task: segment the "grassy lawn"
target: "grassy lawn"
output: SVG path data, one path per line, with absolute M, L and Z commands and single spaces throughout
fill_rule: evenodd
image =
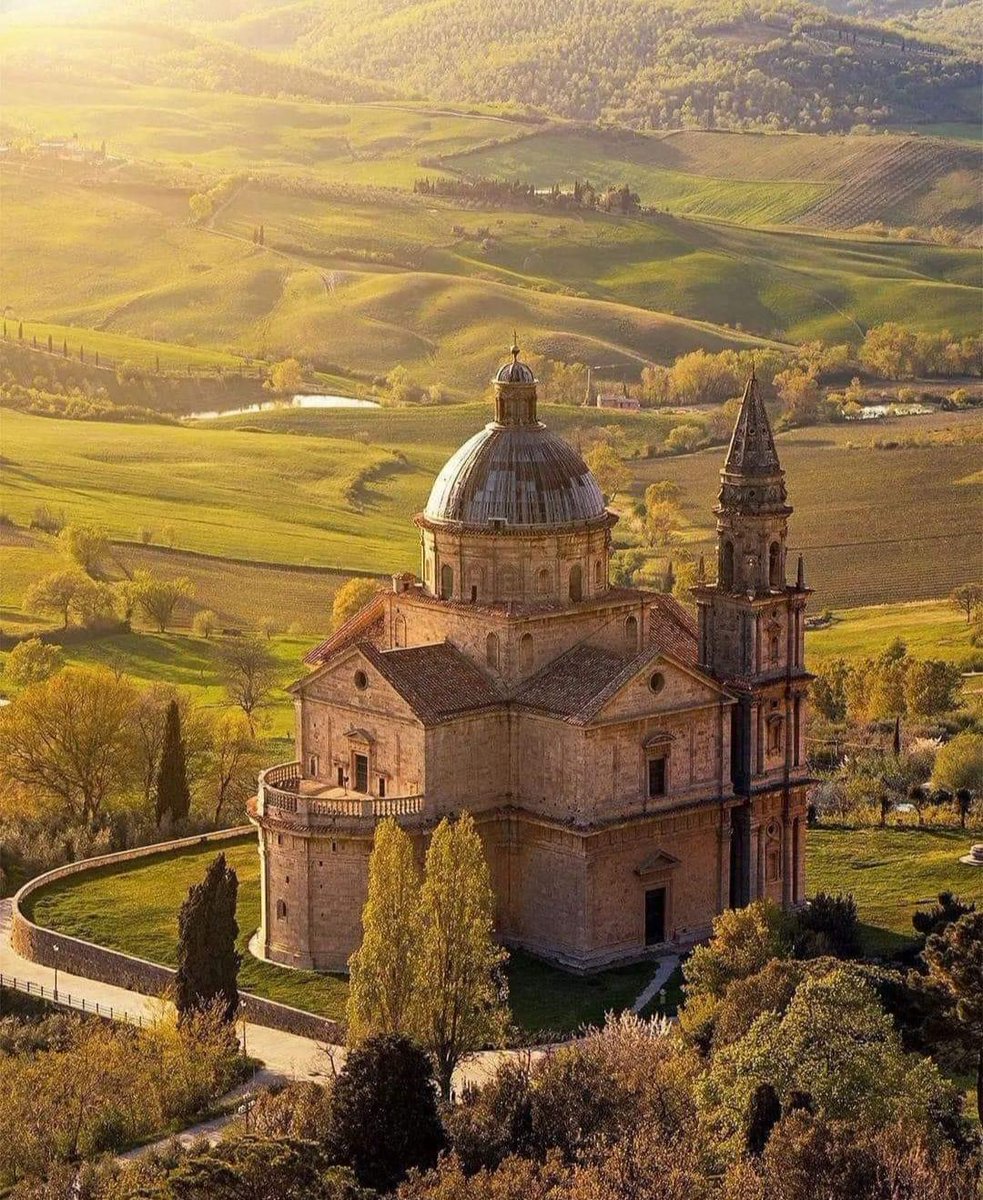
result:
M 807 889 L 810 895 L 819 891 L 852 893 L 857 900 L 867 952 L 879 955 L 895 952 L 913 938 L 912 916 L 919 908 L 933 905 L 940 891 L 951 890 L 963 899 L 983 905 L 983 871 L 957 861 L 981 834 L 955 830 L 817 828 L 809 831 L 807 839 Z
M 221 848 L 240 878 L 238 916 L 243 963 L 240 973 L 240 986 L 262 996 L 334 1018 L 343 1018 L 348 985 L 345 977 L 284 969 L 256 960 L 247 950 L 247 941 L 259 923 L 259 862 L 255 839 L 250 837 L 217 847 L 196 848 L 162 855 L 149 861 L 106 870 L 55 883 L 33 897 L 29 915 L 40 924 L 147 959 L 171 965 L 175 963 L 178 909 L 191 884 L 200 880 L 209 862 Z M 519 952 L 510 958 L 508 975 L 514 1020 L 523 1031 L 573 1031 L 585 1022 L 602 1022 L 606 1011 L 629 1007 L 654 971 L 652 964 L 632 965 L 585 979 L 568 975 Z
M 947 601 L 927 601 L 902 604 L 880 605 L 836 611 L 833 624 L 826 628 L 807 631 L 806 639 L 807 649 L 813 665 L 831 658 L 855 658 L 879 655 L 895 638 L 901 638 L 914 656 L 943 658 L 959 664 L 980 652 L 969 643 L 970 627 L 963 616 Z

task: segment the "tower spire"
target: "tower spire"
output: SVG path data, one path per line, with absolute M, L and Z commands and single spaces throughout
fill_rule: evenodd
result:
M 742 397 L 740 411 L 736 422 L 724 468 L 727 474 L 748 477 L 771 477 L 780 473 L 781 469 L 768 416 L 758 388 L 753 365 Z

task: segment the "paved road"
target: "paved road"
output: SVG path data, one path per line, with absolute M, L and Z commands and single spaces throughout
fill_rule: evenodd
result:
M 265 1067 L 264 1076 L 268 1082 L 278 1079 L 299 1080 L 324 1078 L 341 1069 L 346 1054 L 343 1047 L 249 1023 L 245 1027 L 246 1049 L 249 1055 L 262 1061 Z M 152 1019 L 160 1013 L 160 999 L 59 970 L 58 989 L 60 995 L 70 995 L 75 1000 L 85 1000 L 87 1006 L 104 1008 L 127 1014 L 132 1018 Z M 12 899 L 0 899 L 0 973 L 52 989 L 54 982 L 54 970 L 25 959 L 15 952 L 10 943 Z M 455 1075 L 455 1087 L 459 1089 L 468 1082 L 481 1084 L 492 1074 L 506 1051 L 488 1051 L 475 1056 L 462 1066 Z

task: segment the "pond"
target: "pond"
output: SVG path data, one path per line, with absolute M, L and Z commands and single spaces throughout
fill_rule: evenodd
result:
M 374 401 L 334 395 L 309 395 L 297 394 L 290 399 L 264 401 L 241 407 L 222 410 L 199 411 L 188 414 L 189 419 L 209 420 L 224 416 L 235 416 L 289 408 L 380 408 L 379 404 Z
M 857 414 L 847 416 L 847 420 L 863 421 L 889 417 L 900 417 L 929 414 L 936 411 L 934 407 L 916 403 L 887 403 L 863 406 Z

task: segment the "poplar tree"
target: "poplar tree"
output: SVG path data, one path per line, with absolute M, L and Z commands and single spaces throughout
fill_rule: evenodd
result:
M 155 816 L 158 826 L 168 812 L 174 822 L 186 819 L 190 810 L 191 799 L 187 773 L 185 745 L 181 730 L 180 712 L 176 700 L 171 699 L 166 709 L 164 736 L 155 787 Z
M 455 823 L 443 818 L 434 832 L 426 858 L 424 881 L 420 893 L 419 934 L 414 955 L 413 1026 L 419 1039 L 433 1057 L 443 1098 L 450 1099 L 452 1077 L 457 1064 L 466 1056 L 503 1038 L 508 1018 L 507 993 L 502 968 L 507 955 L 492 939 L 494 899 L 486 857 L 471 814 L 465 812 Z
M 369 865 L 368 894 L 362 914 L 363 937 L 360 947 L 349 959 L 350 984 L 346 1011 L 349 1043 L 353 1045 L 374 1034 L 396 1035 L 407 1032 L 414 985 L 413 972 L 414 947 L 420 932 L 420 880 L 414 859 L 411 839 L 391 817 L 378 824 Z
M 237 973 L 242 961 L 235 945 L 239 929 L 235 918 L 238 883 L 236 872 L 227 866 L 224 854 L 219 854 L 210 865 L 202 882 L 192 885 L 180 910 L 178 922 L 179 933 L 175 982 L 175 1004 L 181 1021 L 188 1013 L 206 1008 L 217 1002 L 221 1003 L 224 1020 L 233 1021 L 238 1005 Z

